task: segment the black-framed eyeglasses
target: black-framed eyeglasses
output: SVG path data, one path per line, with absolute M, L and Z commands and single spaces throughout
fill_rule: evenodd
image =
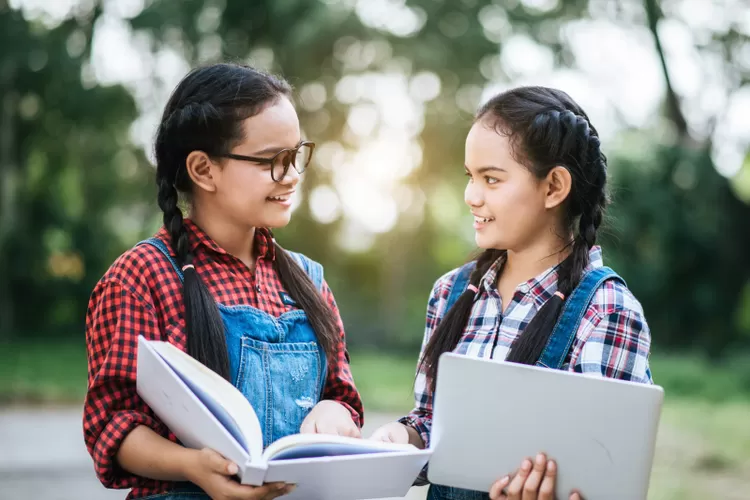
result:
M 271 177 L 274 182 L 281 182 L 288 173 L 290 166 L 294 168 L 300 175 L 308 168 L 315 147 L 315 143 L 308 141 L 302 141 L 299 145 L 291 149 L 283 149 L 278 152 L 272 157 L 268 158 L 240 155 L 231 153 L 219 154 L 214 155 L 214 156 L 269 165 L 271 165 Z

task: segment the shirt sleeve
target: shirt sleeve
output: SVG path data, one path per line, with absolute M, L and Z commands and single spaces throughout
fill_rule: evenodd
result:
M 141 424 L 168 438 L 168 430 L 153 414 L 136 392 L 136 379 L 138 334 L 150 339 L 160 339 L 159 329 L 152 306 L 139 298 L 115 281 L 104 281 L 97 285 L 90 300 L 86 320 L 86 337 L 88 361 L 88 388 L 83 409 L 83 429 L 86 446 L 93 459 L 95 471 L 102 484 L 109 488 L 131 488 L 137 485 L 143 486 L 145 479 L 131 474 L 119 467 L 115 458 L 121 444 L 130 431 Z
M 419 433 L 426 447 L 429 447 L 432 424 L 433 408 L 433 395 L 427 380 L 426 372 L 422 364 L 418 361 L 414 389 L 415 405 L 411 412 L 398 421 L 412 428 Z M 419 359 L 422 360 L 426 346 L 445 312 L 444 307 L 450 287 L 445 284 L 447 278 L 443 277 L 437 281 L 429 297 L 426 312 L 425 329 Z
M 644 383 L 653 383 L 649 366 L 649 355 L 651 340 L 650 330 L 641 312 L 630 309 L 620 308 L 603 315 L 586 339 L 580 352 L 576 359 L 571 360 L 576 372 L 600 375 L 605 377 Z
M 329 363 L 329 367 L 323 392 L 322 399 L 336 400 L 350 411 L 354 423 L 361 428 L 364 423 L 364 413 L 362 401 L 354 382 L 350 367 L 350 360 L 346 345 L 344 326 L 333 294 L 325 280 L 321 292 L 325 301 L 331 309 L 336 320 L 340 334 L 336 349 L 335 359 L 333 363 Z

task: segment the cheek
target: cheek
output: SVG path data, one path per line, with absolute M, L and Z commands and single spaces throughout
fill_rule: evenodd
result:
M 264 202 L 267 196 L 271 194 L 273 190 L 273 183 L 268 172 L 258 168 L 251 168 L 247 169 L 235 169 L 227 174 L 222 180 L 222 198 L 235 209 L 242 209 L 242 207 L 256 207 Z
M 522 183 L 506 183 L 493 190 L 488 200 L 488 204 L 500 227 L 510 234 L 518 234 L 526 232 L 537 225 L 542 214 L 543 205 L 535 191 Z

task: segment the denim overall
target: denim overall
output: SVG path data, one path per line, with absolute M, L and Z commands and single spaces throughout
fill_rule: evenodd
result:
M 604 266 L 588 271 L 566 301 L 558 321 L 536 365 L 552 369 L 562 369 L 577 333 L 581 321 L 587 309 L 597 290 L 605 281 L 613 279 L 618 280 L 625 284 L 624 280 L 608 267 Z M 489 494 L 482 492 L 451 487 L 435 484 L 431 484 L 428 491 L 427 500 L 489 500 Z M 475 263 L 470 263 L 461 268 L 449 294 L 447 301 L 446 310 L 450 308 L 466 288 Z M 498 471 L 498 479 L 510 471 Z
M 227 306 L 217 303 L 224 327 L 230 364 L 231 381 L 250 402 L 259 420 L 263 434 L 263 448 L 286 435 L 298 433 L 304 419 L 321 397 L 327 371 L 327 360 L 325 354 L 317 340 L 316 334 L 302 309 L 295 309 L 284 313 L 277 318 L 251 306 Z M 306 272 L 316 287 L 321 291 L 323 282 L 323 269 L 321 265 L 296 252 L 289 252 L 297 262 Z M 201 490 L 192 484 L 179 484 L 173 493 L 162 494 L 146 497 L 173 500 L 208 498 Z M 150 244 L 162 252 L 171 263 L 180 280 L 184 280 L 183 273 L 164 242 L 156 238 L 151 238 L 138 244 Z M 284 292 L 282 299 L 287 305 L 295 305 L 293 299 Z

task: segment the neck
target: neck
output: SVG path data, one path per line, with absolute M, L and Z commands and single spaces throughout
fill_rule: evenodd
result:
M 234 220 L 227 218 L 225 214 L 220 214 L 208 207 L 199 207 L 194 205 L 191 210 L 191 218 L 203 231 L 225 251 L 241 260 L 251 268 L 254 260 L 254 247 L 255 227 L 239 223 Z
M 523 283 L 537 276 L 551 267 L 559 264 L 572 252 L 572 243 L 550 233 L 549 237 L 540 239 L 520 249 L 508 249 L 506 261 L 503 270 L 503 275 L 516 283 Z

